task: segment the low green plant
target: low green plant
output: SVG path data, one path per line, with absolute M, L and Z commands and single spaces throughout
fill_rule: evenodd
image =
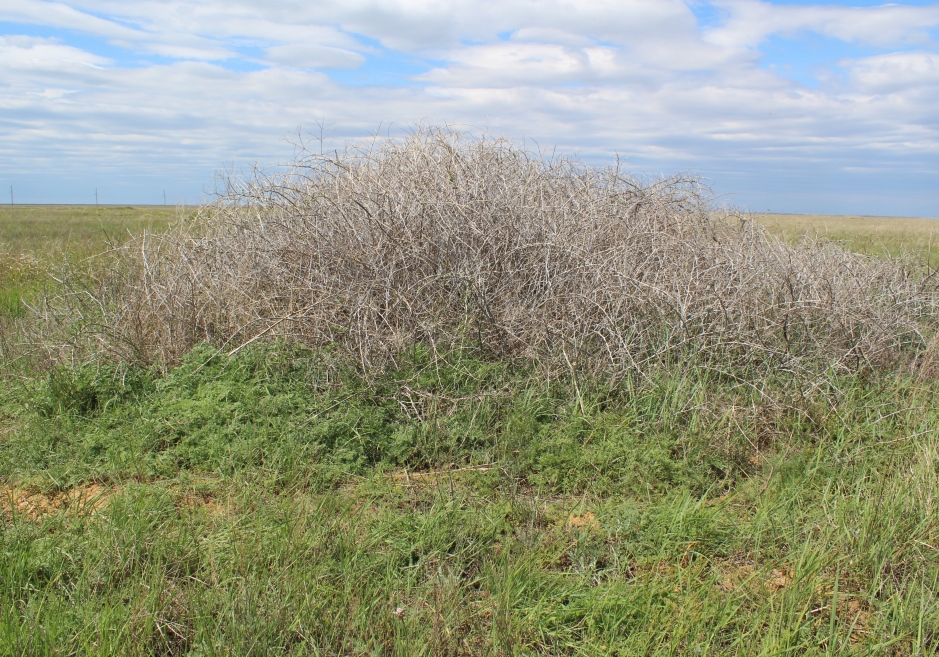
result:
M 466 350 L 435 359 L 422 349 L 371 381 L 328 352 L 259 341 L 232 355 L 203 344 L 168 371 L 91 368 L 52 373 L 8 392 L 1 411 L 8 427 L 0 446 L 4 517 L 0 540 L 0 654 L 94 654 L 685 655 L 939 655 L 939 568 L 933 551 L 939 542 L 939 448 L 934 384 L 893 375 L 839 378 L 838 389 L 787 404 L 701 370 L 671 369 L 644 381 L 549 380 L 535 364 L 490 361 Z M 792 386 L 783 375 L 765 385 Z

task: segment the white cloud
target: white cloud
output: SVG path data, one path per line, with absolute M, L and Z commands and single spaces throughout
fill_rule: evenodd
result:
M 63 45 L 56 40 L 21 36 L 0 37 L 0 67 L 9 69 L 34 73 L 43 72 L 62 73 L 75 70 L 79 67 L 99 68 L 112 62 L 108 59 L 92 54 L 80 49 Z
M 847 67 L 854 87 L 860 92 L 874 94 L 887 94 L 920 95 L 924 93 L 936 94 L 939 89 L 939 53 L 917 51 L 911 52 L 894 53 L 862 59 L 842 62 L 843 66 Z
M 450 86 L 491 86 L 560 84 L 574 82 L 594 82 L 606 76 L 614 74 L 619 68 L 616 49 L 605 47 L 574 48 L 551 44 L 527 43 L 500 43 L 459 49 L 446 52 L 448 67 L 435 69 L 420 77 L 428 82 Z
M 359 53 L 350 50 L 325 46 L 314 43 L 297 43 L 267 48 L 265 60 L 273 64 L 281 64 L 294 67 L 314 69 L 327 68 L 355 68 L 365 63 L 365 57 Z
M 35 0 L 6 0 L 0 8 L 0 20 L 12 22 L 20 22 L 81 31 L 109 38 L 128 39 L 132 40 L 140 34 L 137 30 L 121 25 L 110 20 L 103 19 L 77 9 L 64 3 Z
M 893 4 L 864 8 L 834 5 L 777 5 L 761 0 L 714 0 L 714 4 L 723 9 L 728 20 L 722 25 L 707 31 L 706 38 L 713 43 L 726 47 L 757 47 L 770 35 L 792 36 L 802 32 L 812 32 L 842 41 L 879 46 L 891 46 L 926 43 L 930 41 L 928 30 L 939 26 L 939 4 L 928 6 L 908 6 Z
M 398 125 L 423 119 L 463 122 L 602 158 L 619 151 L 644 168 L 754 171 L 773 162 L 826 171 L 856 169 L 865 159 L 880 158 L 880 166 L 935 169 L 939 142 L 939 57 L 925 30 L 939 24 L 939 6 L 853 9 L 831 6 L 775 5 L 757 0 L 715 0 L 726 20 L 717 27 L 702 29 L 688 5 L 680 0 L 455 0 L 449 3 L 410 0 L 274 1 L 261 5 L 249 0 L 159 1 L 75 0 L 71 1 L 5 0 L 0 19 L 77 31 L 126 50 L 129 60 L 156 53 L 171 63 L 122 62 L 52 39 L 0 36 L 0 158 L 23 173 L 56 167 L 187 171 L 207 182 L 208 172 L 227 162 L 271 161 L 290 153 L 282 136 L 322 118 L 333 124 L 335 138 L 365 134 L 390 121 Z M 816 88 L 805 87 L 760 67 L 759 45 L 772 35 L 794 35 L 804 31 L 885 49 L 916 46 L 915 52 L 882 52 L 872 57 L 845 59 Z M 380 83 L 382 57 L 430 62 L 403 87 Z M 369 78 L 353 87 L 338 83 L 330 70 L 361 68 Z M 262 70 L 238 71 L 228 59 Z
M 133 24 L 111 19 L 104 19 L 65 3 L 34 0 L 6 0 L 0 8 L 0 20 L 40 25 L 85 33 L 105 38 L 114 44 L 135 52 L 151 53 L 173 58 L 183 58 L 215 60 L 231 57 L 234 53 L 217 42 L 194 33 L 184 31 L 149 31 Z

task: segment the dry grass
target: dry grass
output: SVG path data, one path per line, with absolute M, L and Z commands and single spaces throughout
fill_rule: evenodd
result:
M 29 307 L 33 307 L 54 288 L 64 269 L 73 274 L 95 262 L 92 257 L 109 247 L 119 244 L 144 231 L 159 232 L 188 211 L 184 208 L 157 206 L 130 207 L 119 206 L 31 205 L 0 206 L 0 376 L 4 373 L 9 363 L 37 350 L 29 348 L 27 337 L 23 335 L 23 323 L 29 323 Z
M 921 259 L 934 267 L 939 263 L 939 219 L 832 215 L 756 214 L 753 218 L 773 233 L 792 243 L 797 243 L 807 237 L 838 242 L 849 250 L 882 257 L 910 256 Z
M 182 222 L 163 235 L 146 235 L 120 248 L 106 276 L 72 285 L 73 292 L 46 305 L 47 326 L 83 317 L 83 330 L 70 348 L 82 343 L 124 359 L 171 362 L 206 339 L 232 352 L 253 340 L 280 337 L 316 346 L 333 345 L 354 358 L 364 370 L 380 368 L 417 343 L 436 349 L 470 345 L 498 357 L 525 356 L 564 369 L 610 374 L 643 373 L 680 355 L 693 353 L 700 365 L 758 376 L 769 368 L 800 369 L 832 364 L 851 369 L 895 363 L 906 350 L 926 344 L 937 303 L 936 283 L 909 263 L 868 257 L 817 240 L 788 245 L 743 214 L 714 215 L 708 190 L 689 177 L 640 182 L 617 167 L 599 168 L 528 152 L 507 139 L 476 138 L 447 129 L 427 128 L 403 140 L 375 140 L 326 157 L 302 152 L 289 171 L 229 181 L 226 193 L 192 221 Z
M 15 256 L 22 253 L 42 258 L 59 257 L 64 253 L 87 255 L 98 251 L 102 243 L 126 240 L 129 233 L 138 233 L 145 229 L 153 231 L 162 230 L 172 221 L 188 212 L 186 208 L 166 206 L 136 206 L 20 205 L 10 206 L 0 206 L 0 254 L 9 253 Z

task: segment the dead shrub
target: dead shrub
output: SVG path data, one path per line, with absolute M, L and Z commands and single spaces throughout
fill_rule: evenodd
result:
M 550 366 L 604 375 L 638 374 L 691 353 L 697 363 L 752 378 L 771 369 L 865 368 L 895 365 L 929 338 L 937 300 L 935 282 L 907 262 L 864 257 L 834 245 L 808 241 L 794 247 L 774 238 L 743 214 L 714 208 L 710 192 L 691 176 L 641 182 L 615 166 L 595 168 L 566 158 L 545 158 L 506 139 L 475 136 L 447 128 L 423 128 L 402 139 L 376 139 L 327 156 L 301 152 L 289 170 L 256 173 L 247 180 L 228 179 L 217 200 L 192 221 L 179 223 L 165 235 L 146 234 L 112 252 L 105 274 L 81 280 L 43 310 L 49 323 L 81 321 L 66 348 L 82 345 L 126 359 L 172 362 L 201 340 L 233 351 L 252 340 L 279 337 L 317 346 L 331 345 L 355 359 L 364 370 L 388 365 L 407 347 L 421 343 L 436 349 L 471 346 L 497 357 L 532 357 Z

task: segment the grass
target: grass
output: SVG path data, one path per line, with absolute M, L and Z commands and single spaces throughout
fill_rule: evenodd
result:
M 204 343 L 167 371 L 120 364 L 4 372 L 0 404 L 0 654 L 59 655 L 939 655 L 939 460 L 937 383 L 915 372 L 838 375 L 818 391 L 780 374 L 759 390 L 678 362 L 642 378 L 612 382 L 547 377 L 537 363 L 498 361 L 469 349 L 438 358 L 418 345 L 380 376 L 367 380 L 332 351 L 258 341 L 232 355 Z M 43 273 L 22 267 L 24 282 Z
M 889 217 L 807 215 L 761 214 L 754 217 L 773 233 L 794 243 L 804 236 L 817 236 L 823 239 L 839 242 L 855 252 L 878 256 L 911 256 L 935 267 L 939 261 L 939 221 L 932 219 Z
M 369 386 L 308 349 L 255 344 L 229 359 L 204 346 L 164 377 L 137 370 L 59 372 L 9 394 L 5 408 L 16 427 L 0 444 L 6 515 L 0 558 L 4 584 L 0 639 L 11 654 L 67 654 L 936 654 L 938 637 L 936 475 L 939 462 L 932 389 L 901 381 L 843 381 L 845 396 L 813 418 L 785 411 L 770 413 L 750 394 L 697 374 L 668 372 L 635 388 L 586 392 L 585 412 L 564 383 L 547 384 L 531 373 L 462 356 L 432 365 L 421 356 Z
M 49 280 L 50 268 L 54 268 L 66 256 L 76 260 L 97 254 L 107 244 L 117 244 L 126 240 L 130 233 L 138 233 L 143 230 L 162 231 L 184 210 L 160 206 L 138 207 L 104 206 L 57 206 L 17 205 L 0 207 L 0 317 L 21 317 L 25 311 L 24 303 L 37 297 Z
M 106 241 L 120 241 L 127 231 L 138 232 L 144 229 L 159 230 L 165 227 L 186 209 L 163 206 L 77 206 L 18 205 L 0 207 L 0 244 L 19 252 L 38 254 L 45 254 L 65 251 L 87 254 L 95 251 Z

